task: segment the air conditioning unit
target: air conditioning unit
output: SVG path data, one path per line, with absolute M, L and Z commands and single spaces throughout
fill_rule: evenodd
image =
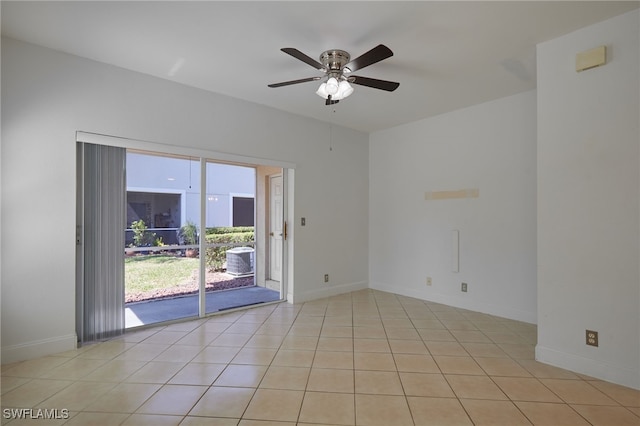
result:
M 227 269 L 227 273 L 233 275 L 250 275 L 254 273 L 254 249 L 250 247 L 237 247 L 226 251 Z

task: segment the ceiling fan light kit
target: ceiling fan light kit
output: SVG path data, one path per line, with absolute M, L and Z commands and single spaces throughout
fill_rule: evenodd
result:
M 324 105 L 331 105 L 336 103 L 352 94 L 354 90 L 351 83 L 391 92 L 398 88 L 400 83 L 350 75 L 350 73 L 393 56 L 393 52 L 387 47 L 380 44 L 352 61 L 348 52 L 336 49 L 323 52 L 320 56 L 320 63 L 294 48 L 281 48 L 282 51 L 304 62 L 320 71 L 325 73 L 325 77 L 312 77 L 267 85 L 273 88 L 312 81 L 323 80 L 316 94 L 326 100 Z
M 332 100 L 337 101 L 341 100 L 347 97 L 352 94 L 354 90 L 347 80 L 343 80 L 338 83 L 334 77 L 330 77 L 327 82 L 323 82 L 315 93 L 324 99 L 328 99 L 330 95 Z

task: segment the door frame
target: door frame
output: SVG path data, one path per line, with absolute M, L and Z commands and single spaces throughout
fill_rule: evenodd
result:
M 76 142 L 81 142 L 125 148 L 129 150 L 164 154 L 172 156 L 194 159 L 200 159 L 201 167 L 201 175 L 205 175 L 205 161 L 210 161 L 242 165 L 279 167 L 283 170 L 283 203 L 284 221 L 292 224 L 293 212 L 293 180 L 295 164 L 289 162 L 256 158 L 245 156 L 173 145 L 168 145 L 152 142 L 107 135 L 83 131 L 76 131 Z M 281 299 L 293 303 L 293 273 L 294 269 L 293 260 L 293 230 L 290 226 L 288 237 L 283 245 L 282 264 Z M 203 309 L 200 309 L 199 318 L 217 314 L 213 313 L 206 314 Z M 202 187 L 201 196 L 206 196 L 206 187 Z M 201 273 L 201 289 L 204 285 L 204 275 Z M 203 294 L 200 300 L 205 300 Z M 201 213 L 201 219 L 205 217 Z M 201 267 L 205 264 L 203 260 Z
M 285 218 L 284 203 L 285 196 L 284 191 L 285 190 L 284 183 L 284 172 L 267 175 L 268 181 L 268 198 L 266 202 L 268 206 L 267 226 L 268 226 L 267 232 L 269 237 L 271 237 L 271 233 L 272 229 L 271 226 L 274 213 L 271 202 L 273 201 L 272 186 L 272 182 L 274 178 L 281 178 L 282 200 L 282 230 L 284 233 L 284 227 L 286 222 Z M 272 269 L 273 264 L 272 261 L 272 251 L 271 238 L 268 239 L 267 248 L 267 253 L 265 265 L 267 267 L 266 272 L 266 281 L 276 281 L 282 283 L 283 260 L 282 256 L 285 248 L 285 243 L 286 239 L 284 235 L 282 236 L 280 263 L 280 276 L 278 280 L 273 280 Z

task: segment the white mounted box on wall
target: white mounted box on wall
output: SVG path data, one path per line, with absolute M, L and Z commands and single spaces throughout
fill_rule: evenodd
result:
M 576 72 L 579 72 L 601 66 L 606 63 L 606 46 L 600 46 L 595 48 L 584 51 L 576 54 Z

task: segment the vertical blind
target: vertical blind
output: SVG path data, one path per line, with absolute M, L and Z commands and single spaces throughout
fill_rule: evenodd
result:
M 78 143 L 78 179 L 77 286 L 77 333 L 80 343 L 99 340 L 122 334 L 125 326 L 124 303 L 124 266 L 126 186 L 125 169 L 126 149 L 117 147 L 84 143 Z

